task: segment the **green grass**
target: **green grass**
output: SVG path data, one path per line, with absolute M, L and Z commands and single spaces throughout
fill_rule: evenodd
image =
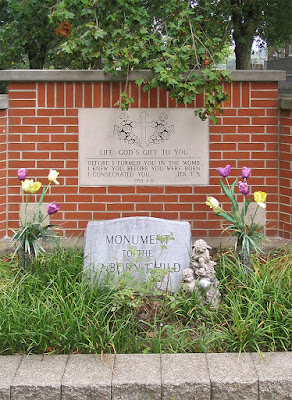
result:
M 16 261 L 4 256 L 0 259 L 0 354 L 55 352 L 61 354 L 74 352 L 83 353 L 115 352 L 120 353 L 153 353 L 271 351 L 291 351 L 292 303 L 292 252 L 287 250 L 272 252 L 264 258 L 254 258 L 254 272 L 248 278 L 238 264 L 232 252 L 219 253 L 214 257 L 218 263 L 216 269 L 222 295 L 222 301 L 218 311 L 203 305 L 194 292 L 190 297 L 182 292 L 153 296 L 145 290 L 140 297 L 123 283 L 114 287 L 105 285 L 103 290 L 92 286 L 82 278 L 83 254 L 76 249 L 70 250 L 60 249 L 54 253 L 43 257 L 34 265 L 32 274 L 20 272 Z

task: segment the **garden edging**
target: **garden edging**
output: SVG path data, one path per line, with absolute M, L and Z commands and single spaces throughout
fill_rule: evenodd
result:
M 153 399 L 174 400 L 206 399 L 213 400 L 238 399 L 257 400 L 266 399 L 281 400 L 292 399 L 292 352 L 272 352 L 268 353 L 218 353 L 152 354 L 85 355 L 81 354 L 63 355 L 30 355 L 0 356 L 0 398 L 4 400 L 20 400 L 29 398 L 50 400 L 95 399 L 117 399 L 142 400 Z

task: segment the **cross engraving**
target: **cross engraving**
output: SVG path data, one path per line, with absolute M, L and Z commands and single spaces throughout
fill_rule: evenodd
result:
M 153 128 L 157 127 L 156 126 L 156 122 L 154 121 L 147 121 L 147 117 L 148 115 L 144 110 L 140 115 L 140 121 L 133 121 L 132 124 L 133 128 L 138 129 L 136 128 L 140 128 L 140 142 L 142 147 L 147 147 L 149 144 L 149 137 L 153 132 Z

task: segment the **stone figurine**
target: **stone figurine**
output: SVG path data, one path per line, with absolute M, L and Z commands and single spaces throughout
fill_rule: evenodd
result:
M 217 264 L 211 260 L 209 251 L 211 248 L 204 240 L 200 239 L 195 241 L 192 248 L 190 267 L 184 270 L 182 279 L 184 288 L 190 293 L 197 289 L 200 296 L 207 304 L 211 304 L 212 306 L 217 308 L 220 303 L 220 299 L 221 295 L 218 288 L 218 280 L 216 279 L 214 266 Z

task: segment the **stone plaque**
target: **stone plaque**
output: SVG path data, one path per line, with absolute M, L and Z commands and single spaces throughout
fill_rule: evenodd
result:
M 208 121 L 201 121 L 194 113 L 194 109 L 183 108 L 169 109 L 134 109 L 124 112 L 119 109 L 79 109 L 79 182 L 80 186 L 140 185 L 208 185 L 209 155 Z
M 90 221 L 87 226 L 85 234 L 85 254 L 84 269 L 85 275 L 90 274 L 92 283 L 98 282 L 99 285 L 105 276 L 109 274 L 116 276 L 124 271 L 132 271 L 135 277 L 139 277 L 139 270 L 143 269 L 147 273 L 151 269 L 157 268 L 168 271 L 164 279 L 160 284 L 161 290 L 170 289 L 177 290 L 180 284 L 182 277 L 182 271 L 189 266 L 191 250 L 191 231 L 190 224 L 186 222 L 168 220 L 150 217 L 129 217 L 104 221 Z

